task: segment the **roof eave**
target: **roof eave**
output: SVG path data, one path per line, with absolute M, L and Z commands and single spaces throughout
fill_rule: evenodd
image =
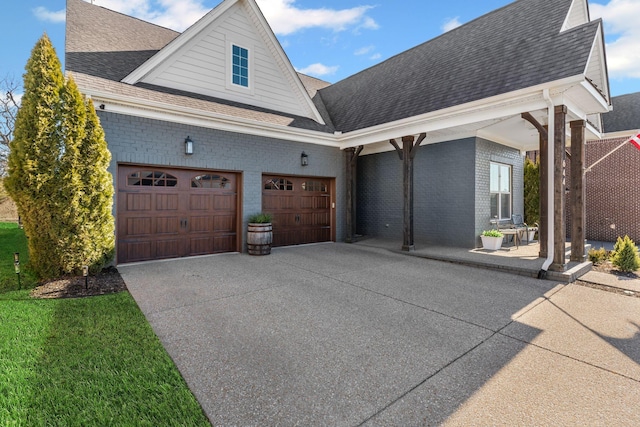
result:
M 455 127 L 534 110 L 543 109 L 547 107 L 542 94 L 543 89 L 549 89 L 552 93 L 556 92 L 560 94 L 569 88 L 584 83 L 585 79 L 583 75 L 577 75 L 568 78 L 499 95 L 429 113 L 342 134 L 339 138 L 342 149 L 376 143 L 394 138 Z
M 335 134 L 286 126 L 211 112 L 149 100 L 142 101 L 138 98 L 125 96 L 91 88 L 80 87 L 81 92 L 92 100 L 97 109 L 119 114 L 202 127 L 212 129 L 233 132 L 325 146 L 340 147 L 334 135 Z M 98 108 L 103 104 L 105 108 Z

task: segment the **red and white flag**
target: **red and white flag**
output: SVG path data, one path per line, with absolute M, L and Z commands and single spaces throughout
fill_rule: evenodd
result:
M 636 148 L 640 150 L 640 134 L 638 134 L 629 139 L 629 143 L 630 141 Z

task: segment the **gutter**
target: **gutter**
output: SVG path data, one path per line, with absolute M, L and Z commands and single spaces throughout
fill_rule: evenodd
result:
M 554 151 L 555 129 L 555 116 L 554 105 L 549 93 L 549 89 L 543 89 L 543 98 L 547 104 L 548 114 L 547 147 L 547 193 L 550 189 L 554 189 Z M 554 216 L 554 197 L 548 197 L 547 206 L 547 247 L 547 257 L 542 266 L 538 274 L 538 279 L 544 279 L 551 264 L 552 264 L 554 255 L 554 227 L 550 226 L 551 220 Z

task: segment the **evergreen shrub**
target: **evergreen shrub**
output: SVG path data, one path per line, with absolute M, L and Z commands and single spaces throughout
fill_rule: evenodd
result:
M 614 251 L 611 263 L 621 271 L 626 272 L 630 272 L 638 270 L 640 267 L 640 257 L 638 254 L 638 249 L 632 240 L 627 235 L 623 238 L 618 237 L 617 241 L 614 247 Z

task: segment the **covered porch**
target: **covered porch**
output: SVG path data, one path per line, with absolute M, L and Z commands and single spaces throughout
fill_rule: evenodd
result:
M 396 240 L 373 238 L 365 238 L 355 243 L 359 245 L 386 249 L 393 252 L 402 253 L 417 257 L 505 272 L 528 277 L 537 277 L 545 260 L 539 256 L 540 246 L 538 242 L 509 247 L 503 246 L 500 250 L 490 251 L 480 248 L 470 249 L 428 245 L 417 243 L 414 251 L 409 252 L 400 250 L 401 242 Z M 545 279 L 566 283 L 575 281 L 591 269 L 591 263 L 568 260 L 565 271 L 548 271 Z M 566 256 L 570 257 L 571 245 L 569 241 L 564 247 Z
M 585 260 L 584 151 L 585 141 L 600 134 L 600 113 L 608 110 L 607 96 L 588 80 L 561 83 L 510 97 L 500 97 L 424 116 L 411 123 L 401 123 L 383 130 L 374 139 L 371 134 L 350 136 L 343 146 L 347 153 L 347 242 L 357 241 L 357 169 L 359 156 L 395 151 L 399 158 L 398 166 L 402 171 L 402 182 L 397 182 L 397 192 L 402 194 L 402 233 L 395 242 L 375 236 L 363 244 L 377 244 L 428 258 L 482 265 L 499 265 L 527 275 L 549 274 L 549 278 L 576 278 Z M 519 251 L 498 251 L 492 254 L 469 247 L 457 248 L 450 245 L 431 242 L 421 245 L 415 243 L 414 204 L 414 160 L 422 147 L 432 144 L 446 144 L 464 138 L 481 139 L 520 151 L 523 163 L 525 151 L 541 150 L 539 243 L 521 247 Z M 479 215 L 485 206 L 476 205 L 475 211 L 467 212 L 475 218 L 475 236 L 479 236 L 481 230 L 491 228 L 491 217 L 488 213 Z M 476 186 L 475 200 L 490 196 Z M 566 173 L 570 161 L 571 178 L 570 201 Z M 572 216 L 571 228 L 567 234 L 566 211 Z M 572 238 L 568 250 L 566 240 L 569 233 Z M 386 140 L 380 142 L 380 136 L 388 136 Z M 476 171 L 483 167 L 476 163 Z

